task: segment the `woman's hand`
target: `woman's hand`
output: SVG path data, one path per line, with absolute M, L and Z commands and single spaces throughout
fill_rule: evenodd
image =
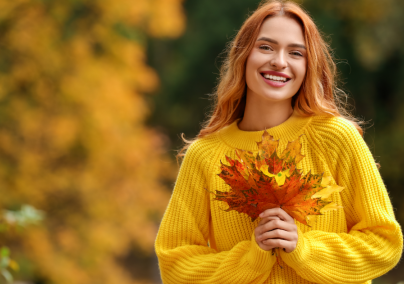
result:
M 261 249 L 268 251 L 272 249 L 277 247 L 281 248 L 288 253 L 293 251 L 296 248 L 298 239 L 297 227 L 295 223 L 293 218 L 282 209 L 280 208 L 274 208 L 266 210 L 260 214 L 261 219 L 255 230 L 255 238 L 257 243 Z

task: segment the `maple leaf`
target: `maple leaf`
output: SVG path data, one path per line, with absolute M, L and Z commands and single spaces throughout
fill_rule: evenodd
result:
M 305 175 L 295 166 L 305 157 L 300 152 L 302 147 L 298 139 L 288 143 L 287 148 L 278 156 L 278 148 L 279 140 L 275 141 L 271 135 L 264 131 L 261 142 L 257 142 L 258 148 L 258 153 L 236 149 L 235 153 L 239 160 L 234 160 L 226 156 L 229 165 L 221 163 L 219 176 L 232 188 L 224 192 L 216 190 L 214 200 L 226 202 L 229 206 L 225 211 L 235 210 L 250 216 L 252 221 L 256 220 L 261 212 L 271 208 L 280 207 L 291 216 L 303 224 L 308 225 L 313 220 L 313 216 L 320 215 L 329 210 L 335 210 L 342 207 L 326 199 L 334 192 L 340 192 L 343 188 L 336 185 L 330 185 L 331 177 L 325 177 L 321 174 L 312 174 L 311 170 Z

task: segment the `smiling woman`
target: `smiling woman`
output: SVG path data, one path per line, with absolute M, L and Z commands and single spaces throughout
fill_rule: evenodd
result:
M 293 112 L 291 101 L 293 96 L 299 91 L 306 73 L 307 57 L 304 36 L 301 24 L 296 20 L 292 18 L 281 16 L 274 16 L 266 19 L 263 23 L 259 31 L 258 37 L 248 57 L 246 64 L 246 83 L 247 85 L 246 96 L 247 101 L 243 119 L 239 124 L 240 129 L 249 131 L 260 130 L 277 125 L 286 120 Z
M 312 19 L 294 2 L 268 1 L 263 3 L 245 22 L 230 45 L 227 58 L 222 67 L 220 81 L 215 91 L 216 99 L 211 116 L 194 141 L 187 141 L 185 157 L 180 169 L 171 199 L 161 224 L 155 245 L 163 281 L 169 283 L 368 283 L 393 268 L 401 257 L 403 242 L 402 231 L 395 218 L 388 194 L 372 155 L 362 137 L 362 130 L 358 123 L 339 103 L 339 92 L 334 82 L 335 65 L 326 45 Z M 253 223 L 248 215 L 226 210 L 209 192 L 214 192 L 231 197 L 229 185 L 245 197 L 244 202 L 252 205 L 249 192 L 263 192 L 263 184 L 273 184 L 268 190 L 278 190 L 285 193 L 282 200 L 290 201 L 294 193 L 314 189 L 316 182 L 308 182 L 309 188 L 291 186 L 293 177 L 285 173 L 285 182 L 279 185 L 273 175 L 280 174 L 285 162 L 282 150 L 291 148 L 295 151 L 291 158 L 301 155 L 297 166 L 299 179 L 308 173 L 322 183 L 325 179 L 339 191 L 330 192 L 326 199 L 336 205 L 333 209 L 317 216 L 316 222 L 301 224 L 278 206 L 264 204 L 265 209 Z M 265 132 L 277 146 L 269 158 L 262 153 L 259 142 Z M 221 164 L 226 156 L 230 165 Z M 262 170 L 262 163 L 266 163 L 268 171 Z M 271 252 L 280 248 L 278 257 Z M 306 194 L 312 199 L 317 197 Z M 293 211 L 297 216 L 301 212 Z

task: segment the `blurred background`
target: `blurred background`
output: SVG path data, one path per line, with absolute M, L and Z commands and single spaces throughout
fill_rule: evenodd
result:
M 247 16 L 257 8 L 259 0 L 215 0 L 193 1 L 171 0 L 67 0 L 61 1 L 39 0 L 0 0 L 0 283 L 30 284 L 145 283 L 161 283 L 153 245 L 160 221 L 169 200 L 178 169 L 175 159 L 176 152 L 181 146 L 180 132 L 190 139 L 195 136 L 210 109 L 210 94 L 216 84 L 225 46 L 233 38 Z M 353 114 L 368 122 L 365 128 L 365 138 L 377 162 L 391 198 L 398 221 L 404 226 L 404 175 L 404 79 L 404 2 L 400 0 L 307 0 L 299 1 L 313 18 L 333 49 L 340 74 L 340 87 L 350 95 Z M 402 260 L 397 267 L 373 282 L 391 284 L 404 283 Z

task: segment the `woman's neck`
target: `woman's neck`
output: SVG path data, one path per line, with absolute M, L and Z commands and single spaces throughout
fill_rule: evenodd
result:
M 276 102 L 272 101 L 263 100 L 253 95 L 247 96 L 247 98 L 245 110 L 244 115 L 238 126 L 240 130 L 249 131 L 258 131 L 271 128 L 275 126 L 279 125 L 284 122 L 292 115 L 293 111 L 291 104 L 291 98 L 289 99 Z

